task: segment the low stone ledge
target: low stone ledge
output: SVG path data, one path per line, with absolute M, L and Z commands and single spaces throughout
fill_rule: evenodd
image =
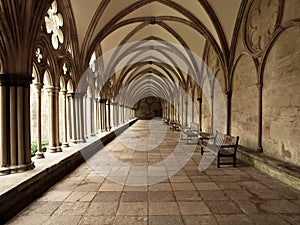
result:
M 246 148 L 242 146 L 239 146 L 237 152 L 237 158 L 247 163 L 261 171 L 264 172 L 277 179 L 288 185 L 292 186 L 298 190 L 300 190 L 300 167 L 286 162 L 281 161 L 272 157 L 266 155 L 262 153 L 256 152 L 252 150 Z
M 46 191 L 56 183 L 75 169 L 88 158 L 82 156 L 91 156 L 95 153 L 108 143 L 137 121 L 137 119 L 135 119 L 99 137 L 96 136 L 90 139 L 90 142 L 73 145 L 74 149 L 69 151 L 67 147 L 62 153 L 49 153 L 49 156 L 43 159 L 35 159 L 36 169 L 22 173 L 12 174 L 0 177 L 0 181 L 3 185 L 0 189 L 0 224 L 4 224 L 6 222 Z M 7 179 L 14 179 L 14 182 L 7 182 Z

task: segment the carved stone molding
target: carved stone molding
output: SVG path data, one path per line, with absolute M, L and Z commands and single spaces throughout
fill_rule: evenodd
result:
M 245 24 L 244 35 L 245 46 L 248 52 L 254 57 L 260 57 L 263 53 L 268 43 L 272 37 L 272 35 L 276 30 L 279 26 L 281 21 L 282 16 L 283 2 L 282 0 L 253 0 L 248 9 L 246 16 Z

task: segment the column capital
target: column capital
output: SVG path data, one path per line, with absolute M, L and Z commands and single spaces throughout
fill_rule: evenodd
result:
M 262 83 L 257 83 L 256 85 L 259 90 L 262 89 L 263 85 Z
M 100 99 L 100 103 L 106 103 L 107 101 L 107 99 Z
M 197 97 L 197 101 L 200 103 L 202 103 L 202 97 L 199 97 L 198 99 Z
M 62 95 L 66 95 L 67 94 L 67 90 L 60 90 L 60 92 Z
M 75 94 L 76 93 L 71 93 L 73 92 L 69 93 L 71 92 L 67 93 L 67 97 L 72 97 L 73 98 Z
M 36 90 L 40 91 L 42 89 L 43 85 L 42 83 L 37 82 L 33 84 L 35 86 Z
M 0 74 L 0 86 L 16 86 L 29 87 L 32 82 L 33 78 L 34 77 L 23 76 L 25 75 L 9 74 Z
M 52 93 L 58 93 L 60 89 L 59 87 L 49 86 L 45 88 L 49 94 Z
M 230 90 L 228 90 L 224 93 L 229 97 L 233 96 L 232 95 L 232 91 Z
M 116 106 L 120 103 L 116 102 L 113 102 L 111 104 L 114 106 Z

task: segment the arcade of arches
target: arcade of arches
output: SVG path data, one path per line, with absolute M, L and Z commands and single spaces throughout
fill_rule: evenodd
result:
M 228 0 L 224 1 L 208 0 L 125 0 L 91 0 L 87 1 L 71 0 L 0 0 L 0 145 L 1 175 L 9 176 L 13 173 L 34 170 L 33 157 L 43 160 L 46 151 L 55 154 L 68 150 L 68 146 L 86 142 L 89 138 L 111 130 L 135 118 L 146 119 L 158 117 L 187 126 L 192 122 L 199 124 L 201 131 L 213 134 L 216 130 L 240 137 L 240 145 L 253 151 L 299 168 L 300 164 L 300 19 L 300 2 L 296 0 Z

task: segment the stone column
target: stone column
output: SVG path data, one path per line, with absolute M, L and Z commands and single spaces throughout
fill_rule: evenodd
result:
M 40 158 L 44 158 L 44 154 L 42 150 L 41 130 L 41 90 L 43 86 L 44 85 L 40 83 L 36 83 L 34 84 L 36 89 L 35 90 L 37 94 L 37 132 L 37 152 L 35 153 L 35 157 L 39 159 Z
M 199 103 L 199 128 L 201 132 L 202 130 L 202 98 L 200 97 L 198 98 L 197 99 Z
M 84 95 L 83 100 L 83 115 L 84 121 L 83 119 L 84 125 L 84 135 L 85 139 L 88 139 L 87 128 L 87 95 Z
M 232 91 L 228 91 L 226 92 L 227 98 L 227 134 L 230 135 L 231 133 L 231 107 L 232 103 L 231 105 L 232 95 Z
M 258 138 L 257 151 L 259 152 L 263 152 L 262 143 L 262 89 L 263 85 L 261 84 L 257 84 L 258 92 Z
M 214 132 L 214 96 L 212 93 L 211 98 L 211 132 L 209 132 L 213 134 Z
M 192 121 L 194 124 L 195 119 L 194 116 L 195 114 L 194 109 L 195 111 L 194 102 L 194 98 L 192 102 L 191 101 L 192 107 L 191 111 L 192 109 Z
M 60 152 L 62 151 L 61 147 L 59 143 L 59 127 L 58 123 L 59 119 L 58 110 L 58 96 L 59 88 L 55 87 L 49 87 L 46 89 L 48 93 L 49 114 L 49 145 L 47 149 L 47 151 L 52 153 L 56 152 Z
M 31 160 L 31 151 L 30 128 L 30 84 L 33 78 L 19 75 L 5 74 L 0 74 L 0 149 L 0 158 L 1 162 L 0 175 L 25 171 L 34 168 L 34 164 Z
M 76 112 L 77 120 L 76 118 L 78 135 L 77 138 L 78 138 L 77 141 L 80 142 L 86 142 L 84 128 L 84 113 L 83 102 L 83 98 L 85 94 L 83 93 L 77 93 L 76 92 L 75 97 Z
M 185 110 L 186 108 L 185 113 L 185 125 L 187 128 L 188 124 L 188 101 L 186 98 L 185 105 Z
M 62 146 L 65 147 L 69 147 L 67 135 L 67 123 L 68 125 L 67 120 L 67 91 L 65 90 L 63 90 L 60 92 L 63 98 L 62 97 L 63 103 L 63 111 L 64 121 L 64 125 L 63 130 L 64 128 L 64 134 Z
M 120 125 L 121 124 L 125 123 L 124 122 L 123 118 L 124 119 L 123 115 L 124 117 L 124 105 L 120 104 L 122 105 L 119 105 L 119 114 L 120 118 L 119 116 L 120 120 L 119 123 L 120 121 Z
M 75 93 L 68 93 L 69 104 L 70 108 L 69 115 L 70 115 L 69 119 L 71 130 L 70 135 L 71 133 L 71 137 L 70 141 L 74 143 L 77 143 L 77 129 L 76 116 L 75 99 Z
M 110 131 L 111 129 L 111 104 L 110 100 L 107 100 L 107 129 L 105 130 Z
M 91 136 L 95 136 L 96 135 L 95 132 L 95 118 L 94 113 L 95 109 L 94 105 L 95 103 L 93 102 L 95 102 L 94 98 L 90 97 L 90 107 L 91 107 L 90 111 L 90 115 L 91 131 Z
M 101 132 L 105 132 L 106 128 L 105 115 L 106 108 L 105 110 L 106 106 L 106 99 L 100 99 L 100 126 Z
M 182 125 L 185 126 L 187 125 L 185 125 L 184 112 L 184 98 L 182 94 L 181 101 L 181 111 Z
M 100 128 L 99 121 L 100 121 L 99 118 L 99 113 L 100 115 L 99 110 L 99 106 L 98 101 L 99 101 L 96 97 L 95 102 L 95 113 L 96 127 L 96 133 L 99 133 L 99 126 Z

